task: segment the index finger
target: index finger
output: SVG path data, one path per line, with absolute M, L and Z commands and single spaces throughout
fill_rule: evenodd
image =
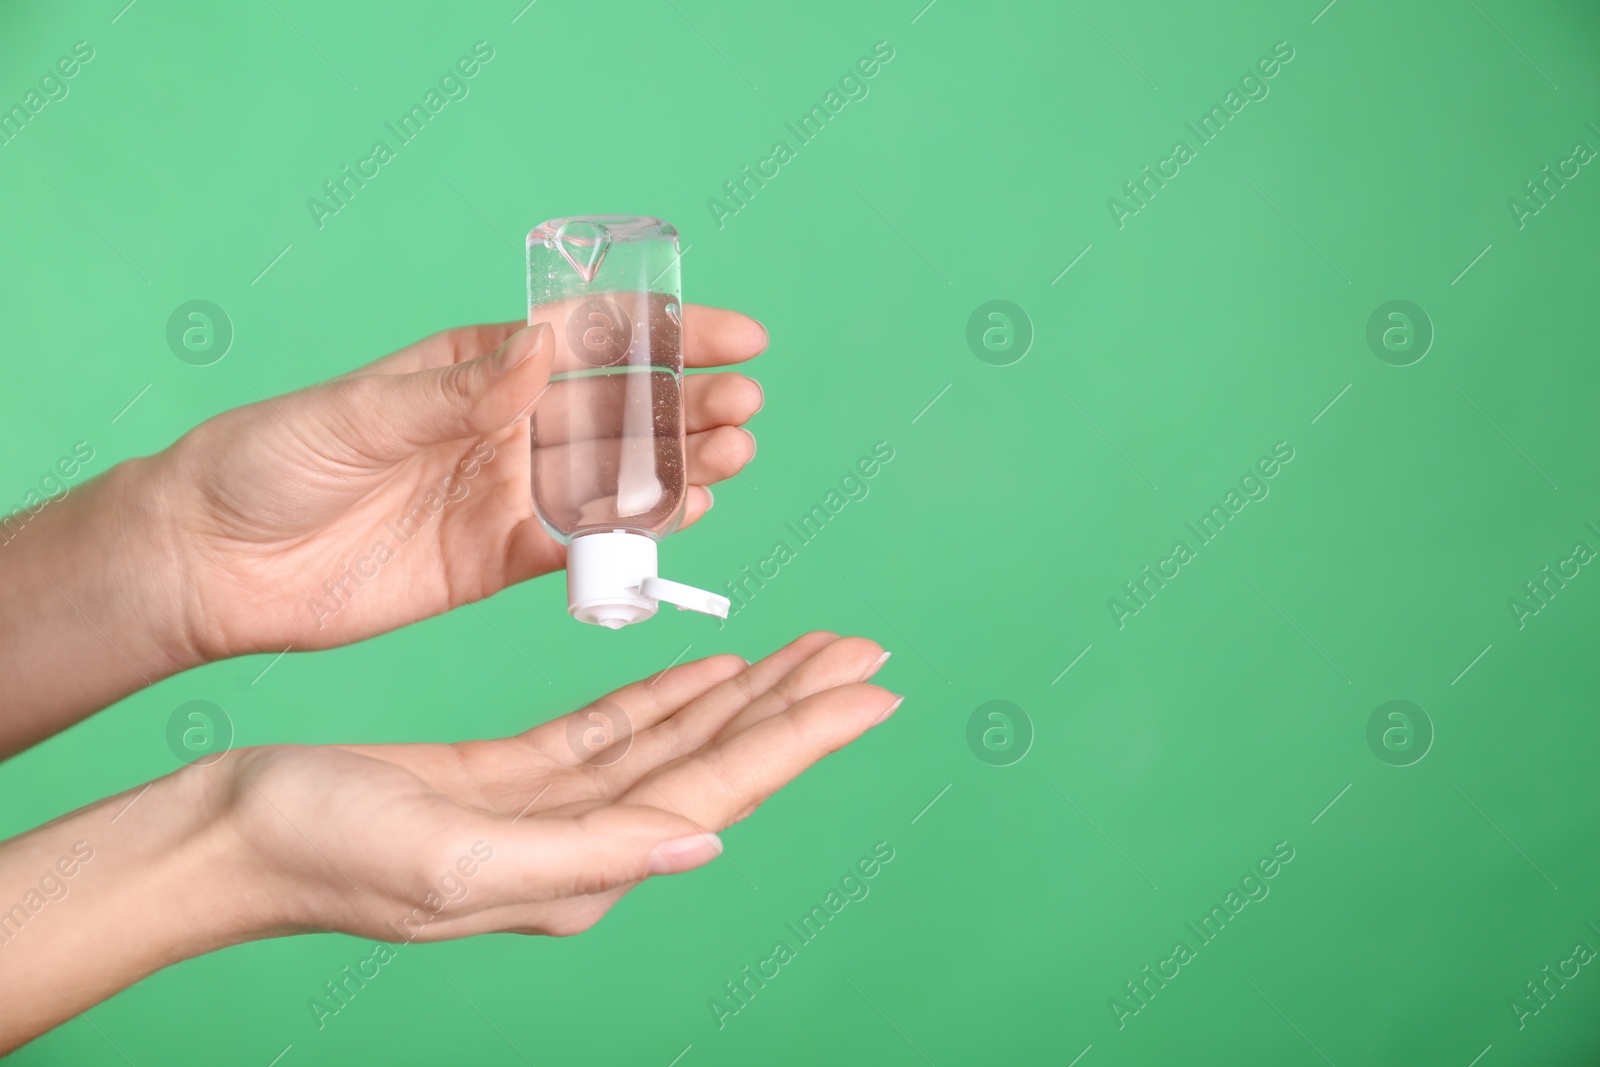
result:
M 686 817 L 698 825 L 716 832 L 726 828 L 819 760 L 850 743 L 898 707 L 901 697 L 866 682 L 842 685 L 806 696 L 790 707 L 666 764 L 644 777 L 621 796 L 622 803 L 659 806 Z
M 759 322 L 736 311 L 685 303 L 682 348 L 686 367 L 703 368 L 735 364 L 754 358 L 767 348 L 769 334 Z M 403 374 L 469 361 L 493 351 L 528 323 L 524 320 L 457 327 L 435 333 L 347 374 Z

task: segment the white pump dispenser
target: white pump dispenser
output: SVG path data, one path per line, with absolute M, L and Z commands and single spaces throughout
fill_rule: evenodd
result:
M 570 614 L 578 620 L 615 629 L 653 617 L 661 600 L 675 605 L 681 610 L 691 610 L 726 619 L 731 605 L 727 597 L 657 577 L 657 542 L 648 536 L 620 529 L 607 532 L 592 532 L 576 537 L 568 547 L 567 570 Z

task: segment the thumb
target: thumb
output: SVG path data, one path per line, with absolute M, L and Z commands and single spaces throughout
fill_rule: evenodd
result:
M 530 818 L 495 832 L 496 863 L 502 856 L 509 861 L 500 869 L 510 901 L 527 902 L 596 894 L 637 883 L 655 875 L 683 873 L 707 864 L 722 854 L 722 839 L 682 816 L 643 806 L 604 806 L 575 817 Z
M 399 375 L 361 377 L 338 384 L 352 392 L 353 415 L 365 425 L 382 429 L 364 444 L 375 445 L 381 459 L 398 459 L 430 445 L 487 435 L 529 415 L 548 385 L 555 345 L 550 325 L 542 322 L 515 332 L 496 351 L 466 362 Z

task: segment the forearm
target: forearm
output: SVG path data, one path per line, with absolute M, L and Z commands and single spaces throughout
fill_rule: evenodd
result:
M 0 677 L 7 678 L 7 698 L 0 712 L 0 758 L 11 755 L 145 686 L 199 663 L 189 632 L 182 564 L 164 504 L 158 460 L 130 460 L 44 506 L 23 523 L 10 522 L 0 540 Z
M 0 1005 L 0 1056 L 159 969 L 175 962 L 270 932 L 247 914 L 262 903 L 242 877 L 237 842 L 194 785 L 195 776 L 180 774 L 99 802 L 0 845 Z

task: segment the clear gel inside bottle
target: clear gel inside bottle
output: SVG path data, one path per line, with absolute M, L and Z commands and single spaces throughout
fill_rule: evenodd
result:
M 556 349 L 550 385 L 532 413 L 532 491 L 536 514 L 551 535 L 568 544 L 569 610 L 579 620 L 616 628 L 653 616 L 659 600 L 726 617 L 727 599 L 659 579 L 656 574 L 656 543 L 681 523 L 687 498 L 679 260 L 676 229 L 658 219 L 639 216 L 585 216 L 546 221 L 531 231 L 527 239 L 529 323 L 550 323 Z

